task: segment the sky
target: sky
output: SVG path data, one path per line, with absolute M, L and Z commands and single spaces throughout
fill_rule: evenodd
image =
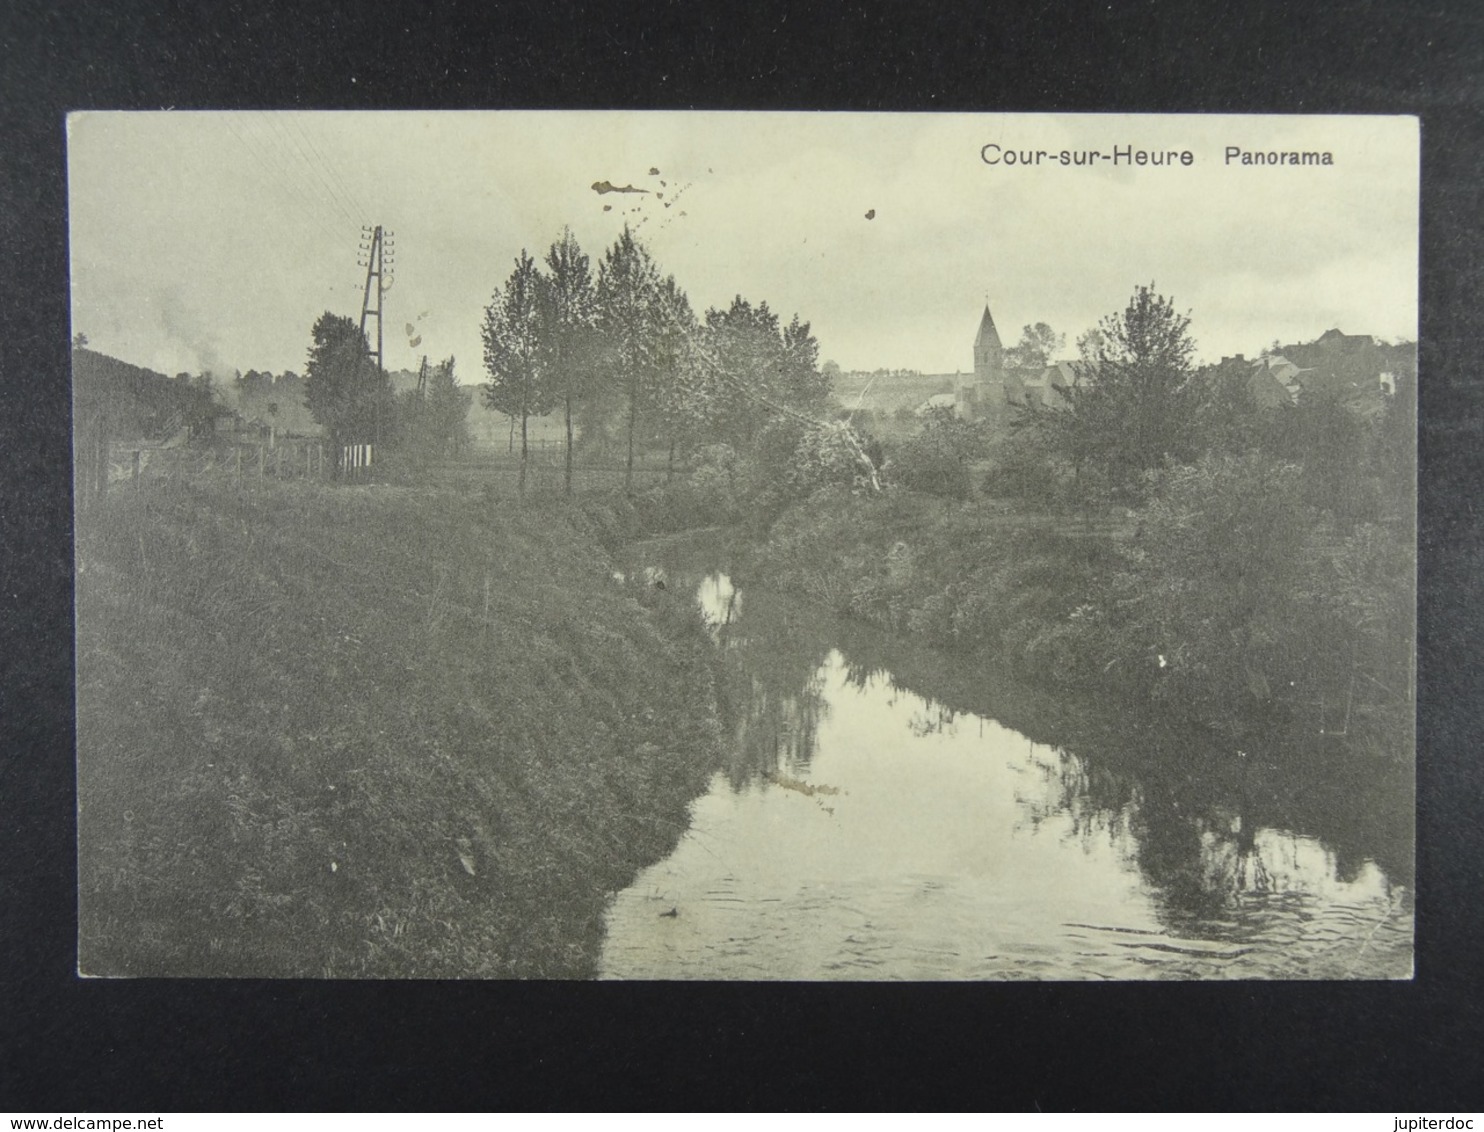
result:
M 738 295 L 811 323 L 822 356 L 846 369 L 972 370 L 972 344 L 986 300 L 1007 347 L 1027 323 L 1047 322 L 1068 345 L 1148 283 L 1189 314 L 1200 360 L 1316 337 L 1331 327 L 1391 339 L 1416 339 L 1418 279 L 1419 137 L 1415 118 L 1387 117 L 605 112 L 79 112 L 68 119 L 72 324 L 96 350 L 163 372 L 302 371 L 314 320 L 325 310 L 359 319 L 365 274 L 358 260 L 363 225 L 384 225 L 395 241 L 392 285 L 386 296 L 385 363 L 391 370 L 454 355 L 462 383 L 483 381 L 480 320 L 523 248 L 538 259 L 567 226 L 596 264 L 627 222 L 701 313 Z M 1055 153 L 1122 148 L 1191 152 L 1191 164 L 1060 166 Z M 1332 165 L 1253 166 L 1225 160 L 1227 150 L 1330 153 Z M 1006 151 L 1047 151 L 1040 165 L 1008 164 Z M 602 182 L 647 193 L 596 192 Z

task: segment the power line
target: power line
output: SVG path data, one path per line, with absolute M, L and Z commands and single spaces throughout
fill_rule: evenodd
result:
M 275 146 L 252 131 L 248 122 L 244 121 L 241 131 L 234 129 L 243 144 L 251 149 L 256 167 L 278 183 L 279 188 L 286 197 L 292 197 L 300 207 L 327 235 L 330 231 L 323 215 L 313 200 L 307 197 L 283 161 Z
M 300 134 L 313 152 L 319 159 L 339 189 L 343 198 L 349 202 L 352 213 L 359 217 L 366 213 L 357 194 L 350 187 L 342 176 L 337 166 L 327 159 L 308 131 L 304 129 L 302 123 L 296 117 L 293 121 Z
M 287 175 L 313 205 L 336 224 L 342 219 L 353 225 L 357 223 L 356 218 L 343 209 L 330 197 L 322 195 L 309 183 L 314 171 L 302 154 L 294 151 L 292 139 L 276 114 L 262 112 L 261 116 L 270 134 L 276 134 L 276 138 L 271 144 L 272 150 Z M 338 210 L 342 215 L 338 218 L 333 215 Z
M 329 240 L 338 243 L 340 239 L 326 223 L 323 217 L 284 174 L 281 164 L 273 161 L 258 139 L 252 138 L 246 129 L 239 129 L 235 114 L 229 114 L 225 120 L 230 131 L 239 141 L 248 155 L 250 167 L 270 181 L 277 181 L 280 193 L 286 201 L 295 204 L 299 213 L 318 228 Z
M 328 189 L 324 179 L 310 162 L 299 143 L 288 131 L 279 117 L 274 114 L 267 119 L 269 130 L 277 134 L 281 151 L 290 162 L 298 167 L 310 194 L 323 206 L 327 204 L 340 214 L 341 218 L 354 223 L 354 219 Z M 316 187 L 311 181 L 318 181 Z
M 302 138 L 302 131 L 294 131 L 290 129 L 294 124 L 292 117 L 286 122 L 275 116 L 273 120 L 286 144 L 292 147 L 298 159 L 316 180 L 324 191 L 325 197 L 340 213 L 345 219 L 352 223 L 358 223 L 358 219 L 332 185 L 321 163 L 311 157 Z
M 312 192 L 305 179 L 298 174 L 282 144 L 277 138 L 257 135 L 245 122 L 245 132 L 248 137 L 255 138 L 264 161 L 272 167 L 281 184 L 299 200 L 305 211 L 317 220 L 322 230 L 328 233 L 342 232 L 345 221 L 328 208 L 325 202 Z M 272 133 L 271 124 L 262 128 L 268 133 Z M 334 236 L 337 241 L 344 237 Z

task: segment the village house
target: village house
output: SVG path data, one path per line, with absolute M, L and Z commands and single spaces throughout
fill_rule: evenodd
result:
M 1259 406 L 1266 409 L 1285 402 L 1296 403 L 1303 397 L 1327 396 L 1341 400 L 1357 412 L 1368 414 L 1380 411 L 1387 397 L 1397 392 L 1399 374 L 1416 374 L 1415 343 L 1385 344 L 1368 335 L 1349 335 L 1334 327 L 1310 343 L 1278 344 L 1264 356 L 1248 361 L 1241 355 L 1223 359 L 1222 365 L 1244 365 L 1250 374 L 1252 391 Z

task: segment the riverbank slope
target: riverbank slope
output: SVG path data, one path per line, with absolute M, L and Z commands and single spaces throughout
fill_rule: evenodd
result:
M 593 973 L 606 895 L 669 850 L 685 826 L 687 804 L 708 782 L 717 749 L 715 699 L 705 637 L 692 608 L 615 580 L 605 555 L 559 515 L 465 502 L 449 494 L 297 484 L 246 491 L 190 484 L 112 499 L 80 528 L 77 542 L 80 966 L 84 974 L 353 977 L 581 977 Z

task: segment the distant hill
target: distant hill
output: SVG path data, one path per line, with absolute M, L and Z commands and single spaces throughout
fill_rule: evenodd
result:
M 897 370 L 879 370 L 874 372 L 852 371 L 841 372 L 833 378 L 833 397 L 842 409 L 850 410 L 860 409 L 888 418 L 901 409 L 915 410 L 935 394 L 954 393 L 956 374 L 926 374 L 915 371 Z

